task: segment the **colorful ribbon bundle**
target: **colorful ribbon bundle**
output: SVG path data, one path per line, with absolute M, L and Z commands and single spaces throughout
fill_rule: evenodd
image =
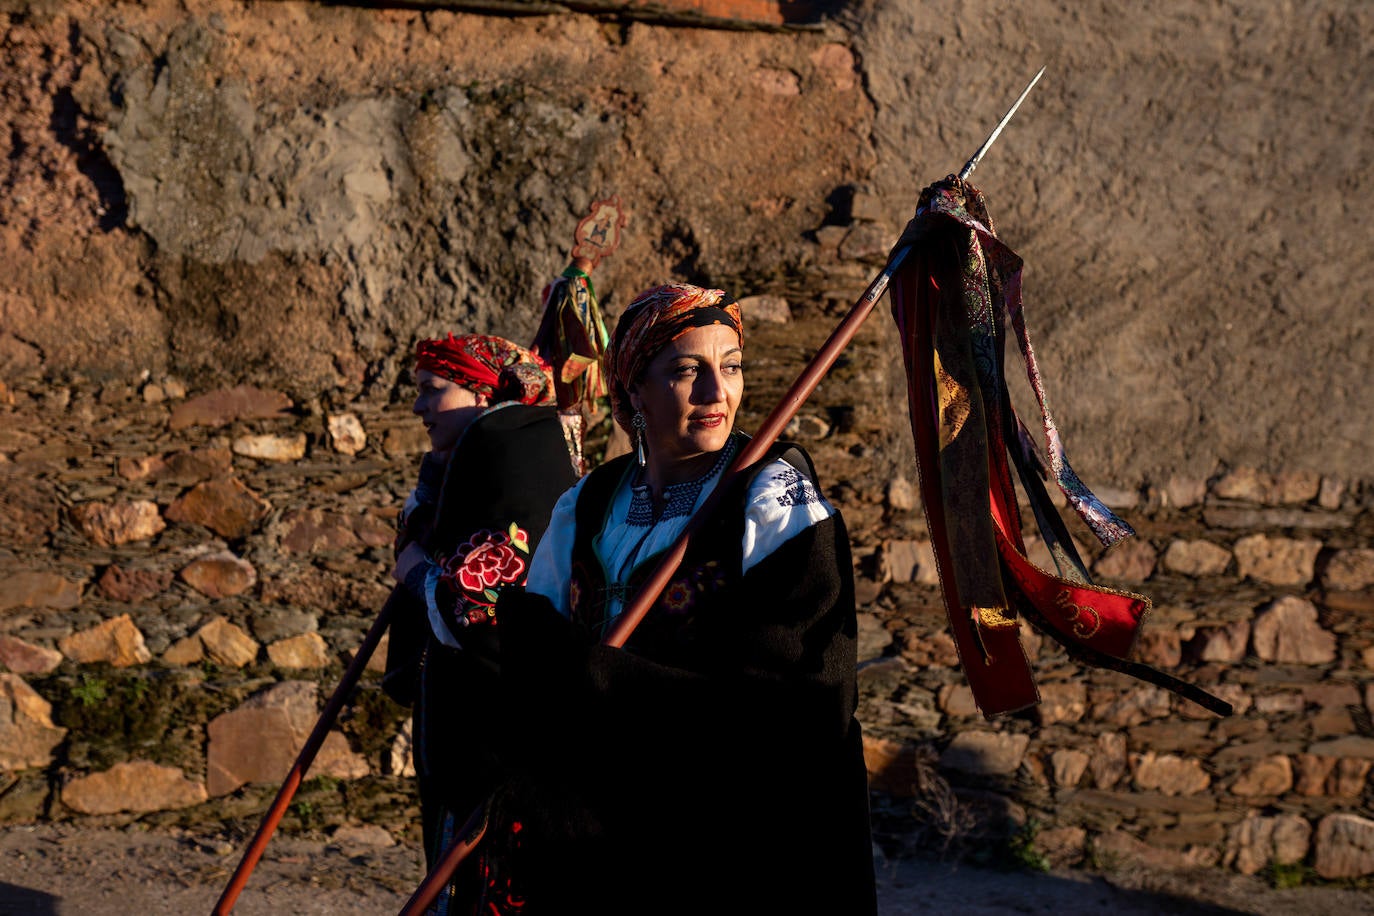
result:
M 962 665 L 978 706 L 988 718 L 1037 704 L 1038 692 L 1018 634 L 1022 616 L 1085 664 L 1116 670 L 1168 689 L 1221 715 L 1230 715 L 1230 705 L 1195 687 L 1129 658 L 1151 602 L 1146 596 L 1095 586 L 1043 484 L 1051 476 L 1071 505 L 1105 547 L 1134 534 L 1133 529 L 1098 500 L 1071 469 L 1046 399 L 1044 387 L 1026 329 L 1021 301 L 1021 258 L 998 239 L 980 193 L 968 182 L 952 174 L 923 191 L 916 214 L 893 251 L 911 249 L 892 279 L 891 298 L 909 382 L 909 404 L 921 489 L 948 616 Z M 1048 454 L 1046 462 L 1012 407 L 1003 372 L 1008 327 L 1015 334 L 1041 413 Z M 1058 574 L 1040 569 L 1028 559 L 1012 473 L 1014 467 Z

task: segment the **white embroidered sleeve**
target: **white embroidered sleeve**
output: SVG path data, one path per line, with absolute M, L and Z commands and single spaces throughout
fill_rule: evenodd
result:
M 805 529 L 832 516 L 835 510 L 813 484 L 808 476 L 785 461 L 779 460 L 769 465 L 752 482 L 747 503 L 742 548 L 742 570 L 746 572 L 788 540 Z

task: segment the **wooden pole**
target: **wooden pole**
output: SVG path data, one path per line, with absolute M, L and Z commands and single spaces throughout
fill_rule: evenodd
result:
M 763 457 L 853 338 L 887 288 L 891 279 L 911 250 L 910 245 L 894 250 L 881 273 L 874 279 L 753 436 L 741 450 L 707 499 L 672 546 L 666 551 L 653 572 L 615 621 L 603 642 L 605 646 L 622 647 L 662 592 L 682 561 L 690 538 L 709 516 L 721 494 L 735 475 Z M 447 851 L 401 912 L 400 916 L 418 916 L 451 878 L 453 872 L 480 839 L 484 830 L 484 825 L 470 839 L 466 836 Z M 960 177 L 967 178 L 1044 72 L 1043 66 L 963 168 Z M 468 824 L 475 824 L 482 812 L 481 807 L 469 817 Z
M 357 683 L 387 628 L 402 587 L 396 587 L 382 608 L 325 707 L 291 768 L 250 844 L 213 910 L 213 916 L 227 916 L 231 911 L 305 775 L 353 688 Z

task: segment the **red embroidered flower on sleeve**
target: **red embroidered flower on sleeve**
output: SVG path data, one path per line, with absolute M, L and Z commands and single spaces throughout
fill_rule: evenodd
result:
M 497 587 L 521 581 L 527 568 L 525 556 L 529 553 L 528 533 L 513 523 L 506 532 L 483 530 L 474 533 L 445 563 L 441 580 L 457 591 L 470 603 L 481 606 L 494 605 L 498 596 Z

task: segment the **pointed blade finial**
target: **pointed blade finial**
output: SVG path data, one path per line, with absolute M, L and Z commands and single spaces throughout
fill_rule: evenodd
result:
M 1045 67 L 1042 66 L 988 136 L 987 138 L 965 165 L 958 175 L 960 179 L 967 179 L 1004 128 L 1009 122 L 1023 101 L 1045 71 Z

